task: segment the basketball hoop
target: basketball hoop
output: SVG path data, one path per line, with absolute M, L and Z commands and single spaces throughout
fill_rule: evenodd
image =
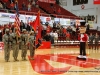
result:
M 86 7 L 82 4 L 81 8 L 84 9 Z

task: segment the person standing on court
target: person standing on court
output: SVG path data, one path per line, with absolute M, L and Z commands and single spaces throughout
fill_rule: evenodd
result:
M 13 53 L 14 61 L 18 61 L 17 56 L 18 58 L 19 48 L 20 37 L 17 33 L 17 30 L 19 29 L 15 28 L 13 33 L 12 34 L 12 45 Z
M 86 58 L 86 44 L 88 40 L 88 35 L 84 32 L 86 32 L 85 22 L 80 22 L 80 35 L 78 35 L 78 39 L 80 42 L 80 53 L 78 57 L 76 58 L 79 59 L 86 60 L 87 56 Z
M 91 49 L 92 48 L 93 50 L 93 45 L 94 35 L 91 33 L 90 32 L 89 39 L 89 49 Z
M 6 62 L 9 62 L 10 54 L 11 44 L 12 38 L 11 40 L 11 35 L 9 33 L 9 29 L 7 29 L 6 28 L 5 33 L 3 36 L 4 48 L 4 58 Z
M 36 38 L 34 31 L 31 31 L 29 39 L 29 44 L 30 44 L 29 48 L 30 50 L 30 59 L 33 60 L 34 60 L 35 49 L 36 47 L 35 48 L 36 44 L 35 46 Z
M 98 34 L 97 32 L 94 38 L 94 42 L 95 50 L 98 50 L 99 48 L 99 42 L 100 38 Z
M 26 29 L 23 29 L 22 32 L 21 37 L 20 41 L 21 39 L 21 50 L 22 50 L 21 54 L 22 60 L 26 60 L 27 49 L 28 41 L 28 35 Z

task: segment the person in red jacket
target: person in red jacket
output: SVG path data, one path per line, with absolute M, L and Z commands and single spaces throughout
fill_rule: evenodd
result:
M 87 56 L 86 58 L 86 43 L 88 40 L 88 35 L 84 32 L 86 32 L 85 22 L 80 22 L 80 34 L 78 35 L 78 39 L 80 42 L 80 53 L 78 57 L 76 58 L 79 59 L 86 60 Z

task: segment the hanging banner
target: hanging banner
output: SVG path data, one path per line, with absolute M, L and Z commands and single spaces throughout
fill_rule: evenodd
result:
M 94 4 L 100 4 L 100 0 L 94 0 Z
M 90 26 L 90 28 L 93 28 L 94 22 L 95 21 L 88 21 L 88 23 Z
M 70 24 L 70 19 L 66 19 L 60 18 L 60 24 L 63 25 L 69 26 Z

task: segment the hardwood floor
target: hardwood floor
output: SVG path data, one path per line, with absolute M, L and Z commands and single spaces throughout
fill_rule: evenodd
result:
M 27 61 L 22 61 L 21 56 L 21 51 L 20 49 L 18 58 L 19 60 L 18 62 L 14 62 L 12 55 L 12 51 L 11 49 L 10 56 L 10 62 L 5 62 L 4 57 L 4 52 L 0 50 L 0 75 L 55 75 L 55 74 L 45 74 L 37 73 L 33 68 L 31 65 L 30 61 L 29 60 L 27 55 Z M 45 61 L 51 65 L 52 66 L 56 68 L 62 68 L 70 66 L 72 67 L 66 72 L 58 75 L 99 75 L 100 75 L 100 65 L 99 67 L 100 63 L 100 48 L 98 51 L 94 50 L 91 50 L 87 49 L 88 56 L 87 57 L 92 59 L 91 63 L 94 63 L 96 61 L 94 60 L 93 59 L 96 59 L 97 62 L 98 59 L 98 66 L 92 67 L 87 67 L 89 68 L 85 67 L 85 68 L 81 66 L 80 68 L 80 65 L 80 64 L 79 65 L 79 66 L 77 65 L 72 64 L 68 64 L 68 62 L 66 61 L 67 63 L 63 63 L 56 61 L 51 61 L 46 59 Z M 69 54 L 67 55 L 77 56 L 79 53 L 79 48 L 73 48 L 69 47 L 71 48 L 57 48 L 45 49 L 41 50 L 43 49 L 37 49 L 36 51 L 36 55 L 49 55 L 51 54 L 60 55 L 64 56 L 62 55 L 66 55 Z M 87 62 L 86 63 L 84 60 L 83 66 L 87 64 Z M 71 62 L 75 63 L 73 59 L 72 61 L 69 62 L 73 63 Z M 79 61 L 77 62 L 80 63 L 82 62 L 83 62 L 83 61 Z M 27 54 L 28 56 L 29 54 L 29 49 Z M 67 59 L 69 60 L 72 58 Z M 63 56 L 62 59 L 64 58 Z M 34 59 L 33 62 L 35 61 Z M 57 75 L 59 74 L 56 74 Z

